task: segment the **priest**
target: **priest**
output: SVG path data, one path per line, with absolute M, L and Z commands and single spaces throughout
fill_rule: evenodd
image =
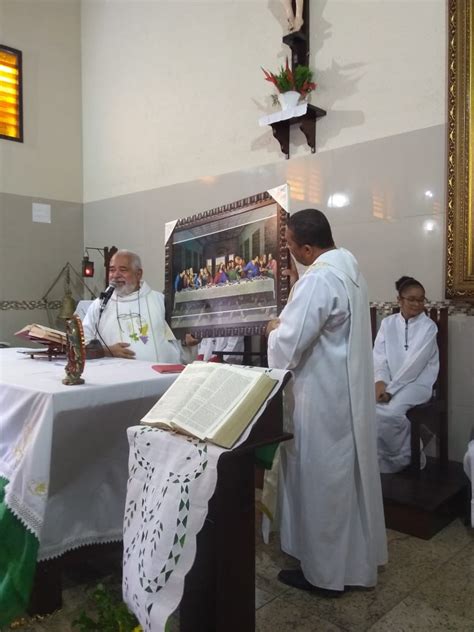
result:
M 111 259 L 109 269 L 109 282 L 112 293 L 106 303 L 103 299 L 96 299 L 89 308 L 83 322 L 84 333 L 89 357 L 109 356 L 130 359 L 135 359 L 168 363 L 175 363 L 183 361 L 182 345 L 175 338 L 165 320 L 164 294 L 153 290 L 142 278 L 143 270 L 140 258 L 137 254 L 126 250 L 118 250 Z M 188 334 L 184 344 L 193 344 L 198 343 Z
M 270 322 L 267 329 L 269 367 L 292 370 L 294 378 L 285 392 L 286 425 L 295 438 L 281 446 L 279 497 L 281 544 L 283 550 L 300 561 L 301 568 L 297 570 L 281 570 L 279 580 L 293 587 L 318 592 L 326 596 L 339 596 L 347 586 L 373 587 L 377 581 L 377 567 L 388 561 L 380 479 L 377 460 L 375 413 L 368 296 L 365 282 L 354 257 L 348 250 L 334 246 L 330 225 L 324 214 L 313 208 L 294 213 L 289 219 L 286 231 L 287 245 L 293 258 L 308 269 L 294 285 L 288 303 L 279 318 Z

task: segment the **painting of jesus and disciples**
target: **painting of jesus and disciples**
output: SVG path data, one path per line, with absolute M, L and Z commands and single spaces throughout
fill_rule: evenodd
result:
M 276 280 L 278 276 L 279 266 L 275 253 L 279 251 L 277 224 L 277 204 L 267 204 L 251 211 L 213 220 L 205 224 L 176 230 L 173 235 L 172 256 L 172 301 L 171 326 L 176 335 L 186 331 L 192 331 L 199 337 L 217 334 L 217 329 L 248 326 L 267 321 L 277 316 Z
M 214 274 L 205 266 L 199 269 L 199 272 L 194 272 L 193 268 L 183 269 L 176 277 L 174 281 L 174 291 L 177 292 L 188 289 L 196 289 L 208 286 L 239 282 L 243 279 L 246 280 L 254 279 L 258 277 L 269 277 L 273 279 L 276 277 L 277 263 L 272 254 L 270 253 L 256 256 L 247 263 L 241 256 L 236 255 L 226 263 L 221 263 L 218 267 Z

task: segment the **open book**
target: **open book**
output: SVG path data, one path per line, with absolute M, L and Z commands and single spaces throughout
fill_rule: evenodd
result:
M 278 381 L 271 378 L 263 371 L 232 365 L 196 362 L 187 366 L 172 385 L 141 421 L 146 424 L 191 435 L 203 440 L 207 440 L 226 448 L 231 448 L 250 423 Z
M 52 343 L 59 346 L 66 346 L 67 339 L 66 338 L 66 333 L 59 330 L 53 329 L 43 325 L 36 324 L 32 324 L 26 326 L 19 331 L 14 335 L 44 344 L 50 344 Z

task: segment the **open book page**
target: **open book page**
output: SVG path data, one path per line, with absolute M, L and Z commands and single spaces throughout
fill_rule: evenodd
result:
M 274 386 L 264 402 L 254 416 L 251 422 L 243 432 L 233 446 L 234 449 L 244 443 L 248 438 L 253 428 L 266 409 L 272 398 L 280 389 L 290 373 L 290 372 L 286 370 L 257 367 L 248 367 L 248 369 L 259 373 L 263 373 L 274 380 Z
M 33 324 L 31 327 L 41 332 L 42 331 L 49 333 L 56 336 L 64 338 L 66 336 L 65 332 L 43 325 Z
M 207 379 L 212 377 L 212 371 L 213 367 L 204 363 L 193 363 L 192 365 L 188 365 L 178 378 L 158 401 L 142 419 L 142 422 L 152 425 L 158 425 L 172 427 L 175 419 L 183 407 L 195 394 L 201 386 Z
M 26 326 L 14 334 L 16 335 L 25 338 L 47 342 L 54 342 L 60 344 L 66 344 L 66 333 L 43 325 L 33 324 Z
M 264 374 L 261 374 L 257 382 L 252 385 L 246 397 L 240 399 L 227 416 L 224 423 L 213 430 L 206 438 L 221 446 L 231 448 L 235 442 L 249 424 L 268 396 L 273 389 L 275 382 Z
M 212 437 L 214 430 L 224 421 L 239 402 L 245 398 L 255 383 L 259 381 L 260 375 L 254 372 L 234 366 L 228 366 L 221 364 L 205 364 L 209 369 L 214 365 L 214 372 L 207 377 L 184 407 L 176 414 L 173 420 L 177 426 L 189 432 L 202 439 Z
M 169 429 L 176 429 L 204 440 L 208 439 L 224 447 L 231 448 L 236 441 L 240 444 L 250 431 L 247 426 L 258 418 L 265 407 L 265 401 L 271 394 L 279 389 L 288 372 L 271 369 L 266 369 L 209 363 L 194 362 L 186 368 L 165 394 L 142 419 L 142 423 Z

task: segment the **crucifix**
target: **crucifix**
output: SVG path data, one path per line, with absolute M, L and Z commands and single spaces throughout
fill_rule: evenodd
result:
M 288 33 L 281 39 L 291 50 L 291 68 L 293 72 L 298 65 L 309 66 L 310 25 L 309 6 L 311 0 L 281 0 L 287 17 Z M 288 118 L 278 114 L 265 117 L 265 124 L 269 124 L 272 128 L 273 134 L 280 145 L 281 150 L 288 160 L 290 153 L 290 127 L 296 123 L 304 134 L 313 154 L 316 150 L 316 121 L 326 115 L 326 111 L 308 103 L 305 113 Z
M 299 32 L 304 22 L 303 16 L 303 12 L 304 0 L 282 0 L 285 10 L 287 18 L 289 32 Z
M 302 0 L 282 0 L 287 18 L 288 28 L 288 34 L 282 38 L 283 43 L 289 46 L 292 52 L 292 71 L 298 65 L 308 65 L 309 59 L 310 27 L 309 2 Z

